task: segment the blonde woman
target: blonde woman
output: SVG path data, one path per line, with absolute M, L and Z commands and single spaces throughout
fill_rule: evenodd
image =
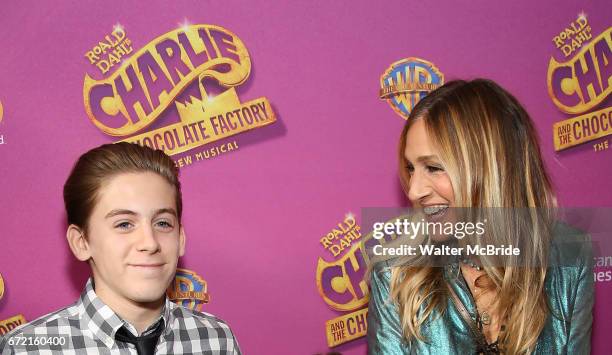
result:
M 529 223 L 507 223 L 504 228 L 491 231 L 486 237 L 492 240 L 516 240 L 530 264 L 487 264 L 479 257 L 459 258 L 442 266 L 417 265 L 387 261 L 376 264 L 372 271 L 368 324 L 369 354 L 589 354 L 592 320 L 593 292 L 592 270 L 587 257 L 576 257 L 572 263 L 554 263 L 550 260 L 559 260 L 561 251 L 554 246 L 553 239 L 578 237 L 576 231 L 555 221 L 552 210 L 557 204 L 542 160 L 535 129 L 527 113 L 515 98 L 493 81 L 480 79 L 471 81 L 452 81 L 432 92 L 415 106 L 401 135 L 399 150 L 400 179 L 405 192 L 415 209 L 438 218 L 455 207 L 470 208 L 496 208 L 537 210 L 537 218 Z

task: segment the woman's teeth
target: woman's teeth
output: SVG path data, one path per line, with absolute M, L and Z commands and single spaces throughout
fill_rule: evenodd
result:
M 447 205 L 435 205 L 433 206 L 428 206 L 423 209 L 425 214 L 427 215 L 431 215 L 438 214 L 441 212 L 445 211 L 448 207 Z

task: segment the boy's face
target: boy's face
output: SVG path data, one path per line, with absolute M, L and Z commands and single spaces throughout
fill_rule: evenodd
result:
M 134 303 L 145 303 L 156 302 L 163 298 L 166 290 L 174 276 L 179 256 L 183 256 L 185 238 L 183 230 L 178 221 L 174 188 L 164 178 L 154 173 L 125 173 L 112 177 L 103 184 L 98 193 L 98 200 L 89 219 L 87 239 L 90 262 L 95 282 L 96 293 L 108 303 L 127 301 Z

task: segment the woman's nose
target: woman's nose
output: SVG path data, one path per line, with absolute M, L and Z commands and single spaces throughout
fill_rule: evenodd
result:
M 409 185 L 408 197 L 413 205 L 417 204 L 426 197 L 431 194 L 432 190 L 428 179 L 424 176 L 422 172 L 417 169 L 413 173 L 410 178 Z

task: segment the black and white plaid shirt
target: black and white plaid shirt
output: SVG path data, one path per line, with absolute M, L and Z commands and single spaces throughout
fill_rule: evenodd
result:
M 138 354 L 133 344 L 115 341 L 115 333 L 125 325 L 134 335 L 138 334 L 134 326 L 123 320 L 97 297 L 90 279 L 79 299 L 74 305 L 49 314 L 13 330 L 0 338 L 0 351 L 2 355 L 13 354 L 104 354 L 117 355 L 122 354 Z M 166 298 L 165 308 L 160 317 L 164 320 L 165 328 L 160 336 L 156 349 L 156 354 L 241 354 L 238 344 L 232 332 L 226 323 L 210 314 L 192 311 L 177 305 Z M 145 335 L 153 331 L 157 322 L 140 335 Z M 65 345 L 56 345 L 61 342 Z

